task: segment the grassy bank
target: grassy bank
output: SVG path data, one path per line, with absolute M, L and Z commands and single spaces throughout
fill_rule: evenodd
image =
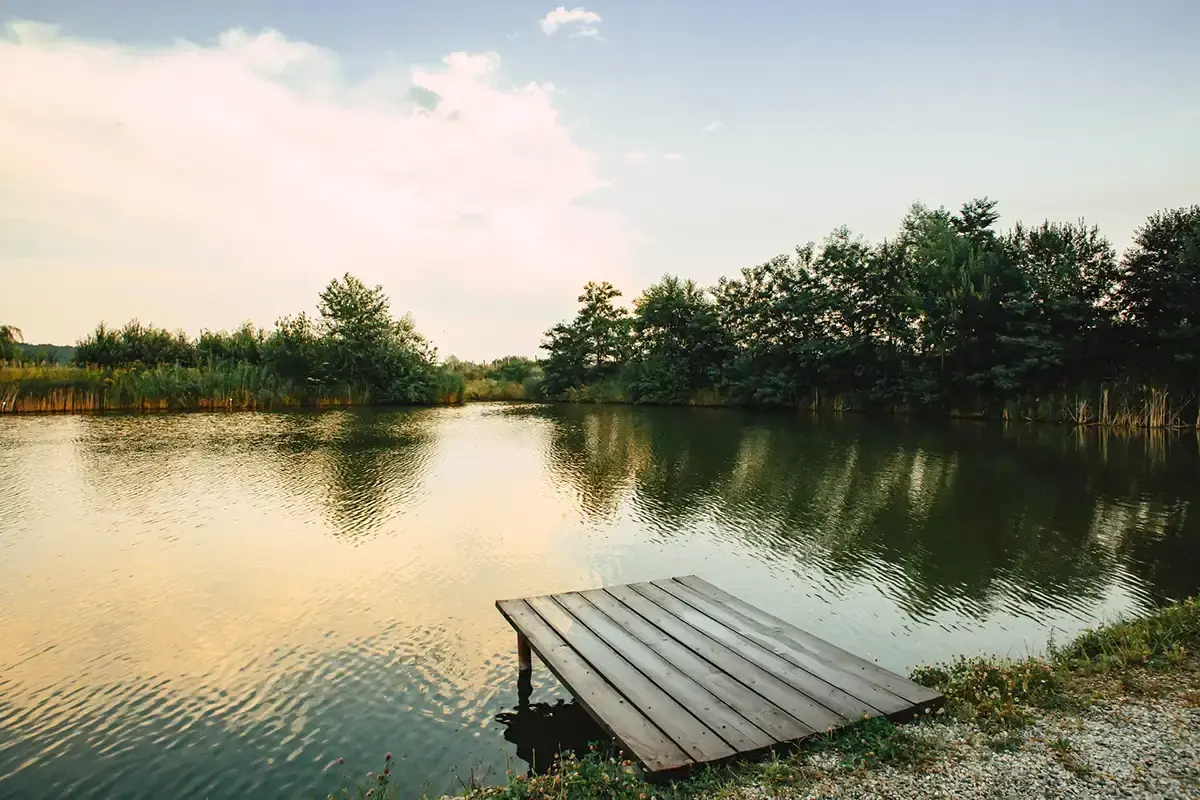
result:
M 841 732 L 811 739 L 800 747 L 762 761 L 710 768 L 688 779 L 668 784 L 646 784 L 630 761 L 598 744 L 586 754 L 563 753 L 550 769 L 539 774 L 510 772 L 503 786 L 465 788 L 470 800 L 584 800 L 616 797 L 621 800 L 831 796 L 888 796 L 876 784 L 857 795 L 855 788 L 884 774 L 911 781 L 921 796 L 960 796 L 958 788 L 945 792 L 931 781 L 953 780 L 953 770 L 962 770 L 968 754 L 989 763 L 994 757 L 999 769 L 1018 770 L 1015 754 L 1041 758 L 1067 780 L 1100 781 L 1082 748 L 1090 726 L 1106 725 L 1117 709 L 1147 702 L 1193 714 L 1200 701 L 1200 599 L 1190 599 L 1139 617 L 1117 621 L 1086 632 L 1065 646 L 1051 646 L 1046 657 L 1015 660 L 977 657 L 917 668 L 910 677 L 945 694 L 948 702 L 938 713 L 900 725 L 872 718 Z M 400 795 L 387 769 L 364 784 L 342 789 L 330 797 L 351 798 L 396 798 Z M 1080 788 L 1065 786 L 1066 795 Z M 1147 754 L 1134 752 L 1135 761 Z
M 263 365 L 240 363 L 211 368 L 160 366 L 149 368 L 109 368 L 47 365 L 22 365 L 0 366 L 0 413 L 78 413 L 117 410 L 157 411 L 218 409 L 225 410 L 264 410 L 295 407 L 327 407 L 370 404 L 387 400 L 349 387 L 307 387 L 283 378 Z M 427 402 L 434 404 L 455 404 L 462 401 L 464 385 L 460 376 L 440 372 Z

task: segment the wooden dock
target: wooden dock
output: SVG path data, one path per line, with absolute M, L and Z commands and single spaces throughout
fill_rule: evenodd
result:
M 679 775 L 704 764 L 757 754 L 874 716 L 904 719 L 941 705 L 944 697 L 783 621 L 692 575 L 677 578 L 497 602 L 497 608 L 517 631 L 520 668 L 529 671 L 531 648 L 597 723 L 643 764 L 648 779 Z

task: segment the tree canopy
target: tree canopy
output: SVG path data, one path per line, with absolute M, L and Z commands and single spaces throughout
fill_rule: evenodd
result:
M 1200 383 L 1200 206 L 1164 211 L 1149 218 L 1122 259 L 1097 229 L 1082 222 L 1051 222 L 1000 230 L 997 202 L 979 197 L 952 211 L 913 205 L 892 237 L 873 244 L 842 226 L 820 243 L 805 244 L 706 288 L 669 274 L 635 298 L 631 315 L 612 304 L 621 293 L 608 283 L 586 285 L 575 320 L 556 325 L 546 333 L 546 391 L 557 396 L 619 377 L 618 395 L 635 403 L 687 403 L 706 392 L 739 404 L 931 410 L 942 412 L 1004 413 L 1048 400 L 1097 403 L 1101 386 L 1141 387 L 1171 393 L 1177 409 L 1193 408 Z

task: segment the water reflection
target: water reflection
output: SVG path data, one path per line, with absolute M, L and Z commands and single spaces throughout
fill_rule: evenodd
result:
M 498 713 L 494 719 L 504 727 L 503 735 L 505 740 L 515 745 L 515 755 L 529 767 L 532 773 L 545 773 L 559 754 L 570 752 L 582 757 L 592 743 L 607 741 L 609 737 L 574 700 L 569 701 L 559 698 L 551 702 L 530 702 L 533 689 L 530 673 L 521 673 L 518 679 L 518 703 L 515 708 Z
M 596 736 L 552 677 L 538 669 L 530 686 L 518 687 L 512 632 L 494 610 L 496 599 L 693 572 L 892 668 L 984 647 L 1004 652 L 1039 647 L 1054 628 L 1061 637 L 1111 612 L 1196 592 L 1200 585 L 1200 478 L 1195 437 L 1130 438 L 1057 427 L 993 427 L 695 409 L 471 406 L 459 409 L 329 411 L 310 413 L 11 418 L 0 421 L 0 797 L 320 796 L 333 787 L 323 767 L 338 755 L 368 770 L 390 749 L 407 795 L 452 790 L 472 766 L 503 777 L 508 752 L 529 763 Z
M 997 606 L 1086 608 L 1100 600 L 1117 571 L 1128 568 L 1141 575 L 1158 601 L 1189 595 L 1200 587 L 1197 525 L 1185 499 L 1196 492 L 1195 443 L 1184 437 L 1169 441 L 1045 426 L 945 424 L 761 415 L 706 409 L 590 409 L 555 407 L 538 410 L 556 425 L 547 462 L 571 484 L 589 514 L 615 515 L 628 485 L 633 516 L 661 537 L 690 535 L 695 525 L 708 524 L 754 548 L 763 559 L 793 559 L 853 581 L 876 575 L 880 560 L 899 569 L 888 594 L 910 615 L 921 618 L 951 605 L 982 617 Z M 1169 446 L 1176 456 L 1170 469 L 1164 459 Z

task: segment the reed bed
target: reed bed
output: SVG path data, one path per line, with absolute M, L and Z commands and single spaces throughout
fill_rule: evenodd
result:
M 143 369 L 121 369 L 44 365 L 0 365 L 0 413 L 83 413 L 116 410 L 139 411 L 209 410 L 265 410 L 294 407 L 321 408 L 372 404 L 371 393 L 344 386 L 305 387 L 296 384 L 259 365 L 242 363 L 214 368 L 165 366 Z M 456 404 L 463 401 L 462 378 L 443 373 L 439 378 L 433 403 Z

